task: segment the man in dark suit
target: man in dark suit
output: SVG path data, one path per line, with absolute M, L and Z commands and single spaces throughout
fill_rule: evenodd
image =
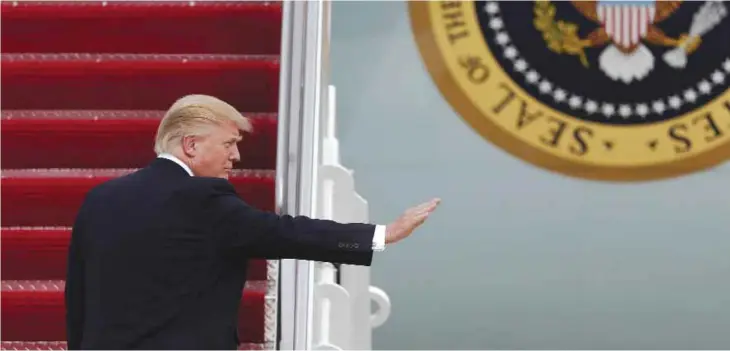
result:
M 269 213 L 252 208 L 240 198 L 226 178 L 240 156 L 237 147 L 241 130 L 250 131 L 248 121 L 230 105 L 211 96 L 191 95 L 178 100 L 169 110 L 161 122 L 156 137 L 155 150 L 159 157 L 141 170 L 105 183 L 90 191 L 80 209 L 73 230 L 69 251 L 66 287 L 68 349 L 236 349 L 237 314 L 246 272 L 246 262 L 252 258 L 280 259 L 291 258 L 370 266 L 373 252 L 406 237 L 429 216 L 438 204 L 437 198 L 410 210 L 388 226 L 355 223 L 349 224 Z

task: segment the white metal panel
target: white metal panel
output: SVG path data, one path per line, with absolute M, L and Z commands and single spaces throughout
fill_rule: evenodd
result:
M 319 120 L 322 106 L 323 86 L 322 64 L 324 32 L 323 18 L 328 3 L 322 1 L 284 2 L 282 43 L 279 112 L 279 133 L 277 161 L 277 204 L 282 214 L 315 216 L 313 204 L 316 199 L 317 166 L 319 162 Z M 282 350 L 299 350 L 311 348 L 313 262 L 282 259 L 279 279 L 280 293 L 280 338 L 278 348 Z

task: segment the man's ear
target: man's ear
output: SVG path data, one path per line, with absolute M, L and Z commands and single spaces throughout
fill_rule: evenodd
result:
M 181 144 L 183 152 L 186 156 L 191 158 L 195 156 L 197 153 L 197 140 L 195 136 L 188 135 L 183 137 L 182 140 Z

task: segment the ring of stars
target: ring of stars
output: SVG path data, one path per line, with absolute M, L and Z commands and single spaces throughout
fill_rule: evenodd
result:
M 608 119 L 617 116 L 627 119 L 638 116 L 642 119 L 651 114 L 661 115 L 670 109 L 677 110 L 684 105 L 695 103 L 700 95 L 709 95 L 714 89 L 723 88 L 730 79 L 730 57 L 725 58 L 722 67 L 715 70 L 707 77 L 680 93 L 661 99 L 649 102 L 635 103 L 611 103 L 592 100 L 566 90 L 556 85 L 540 75 L 536 70 L 532 69 L 527 61 L 521 57 L 504 28 L 504 23 L 501 17 L 499 5 L 496 1 L 488 1 L 483 9 L 489 16 L 489 27 L 495 34 L 495 40 L 501 47 L 503 56 L 512 62 L 514 70 L 522 74 L 528 83 L 537 87 L 539 92 L 544 95 L 551 96 L 558 103 L 566 104 L 573 110 L 583 110 L 589 114 L 600 113 Z

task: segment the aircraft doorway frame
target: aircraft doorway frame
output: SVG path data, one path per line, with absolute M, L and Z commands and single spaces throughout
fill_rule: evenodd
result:
M 277 209 L 281 214 L 315 216 L 317 197 L 317 170 L 321 156 L 319 132 L 320 117 L 325 112 L 328 78 L 330 1 L 283 1 L 283 19 L 280 70 L 280 84 L 277 153 L 276 200 Z M 280 260 L 277 307 L 279 314 L 276 329 L 277 350 L 307 350 L 312 348 L 312 333 L 314 266 L 312 261 Z

